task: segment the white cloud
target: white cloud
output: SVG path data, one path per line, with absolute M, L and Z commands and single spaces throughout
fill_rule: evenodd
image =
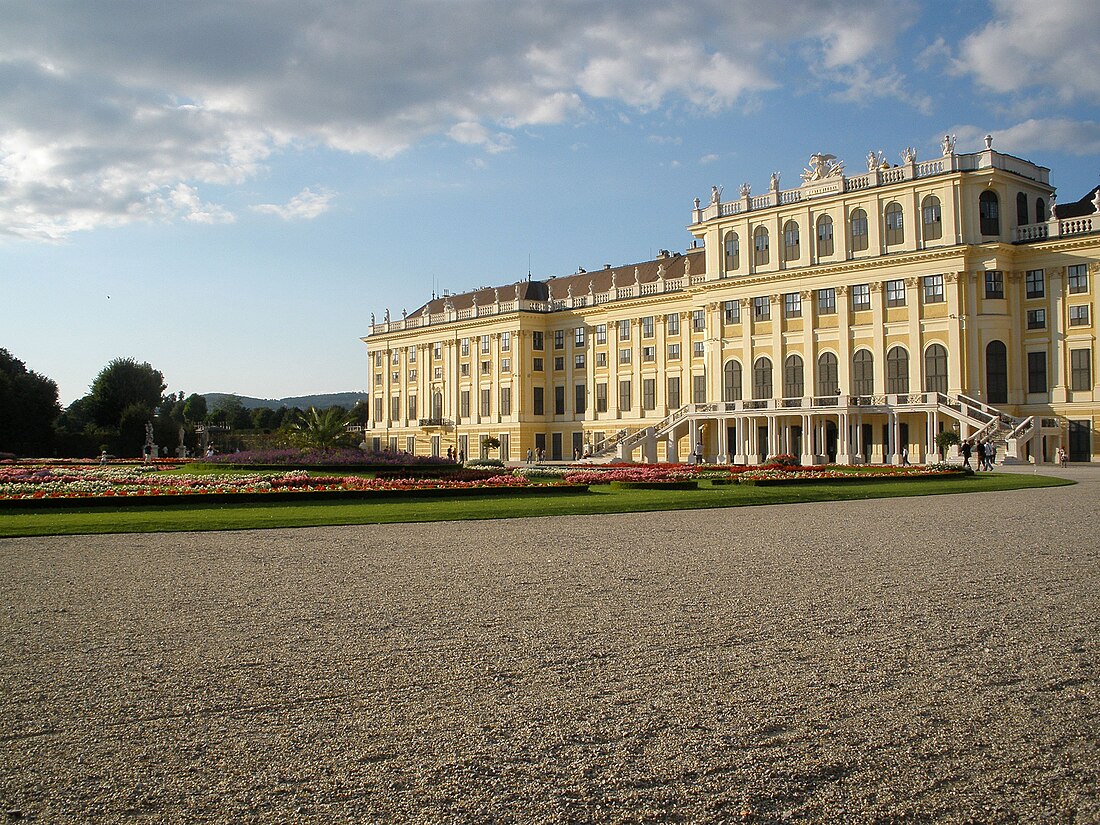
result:
M 701 157 L 699 160 L 699 165 L 706 165 L 715 162 L 720 159 L 720 154 L 711 153 Z
M 1045 0 L 1036 4 L 1021 3 L 1014 0 L 992 0 L 994 19 L 962 42 L 954 68 L 956 72 L 973 74 L 978 81 L 997 92 L 1006 93 L 1035 88 L 1048 88 L 1062 103 L 1077 100 L 1100 101 L 1100 51 L 1095 43 L 1100 27 L 1100 4 L 1092 0 Z
M 845 89 L 864 63 L 888 54 L 910 15 L 893 0 L 831 0 L 824 12 L 818 0 L 796 0 L 768 6 L 741 0 L 706 0 L 673 9 L 662 0 L 568 0 L 550 5 L 493 0 L 330 3 L 325 0 L 270 0 L 261 6 L 200 0 L 172 6 L 143 2 L 127 6 L 125 26 L 101 5 L 75 0 L 40 0 L 7 8 L 0 32 L 0 234 L 57 239 L 75 231 L 175 215 L 194 221 L 229 220 L 227 210 L 195 200 L 204 184 L 231 186 L 253 178 L 284 149 L 317 146 L 386 158 L 425 138 L 440 135 L 490 154 L 513 148 L 513 130 L 594 118 L 593 109 L 629 124 L 631 111 L 678 105 L 705 111 L 758 104 L 799 59 L 810 72 L 830 72 Z
M 286 220 L 293 220 L 298 219 L 311 220 L 323 214 L 329 210 L 334 193 L 322 188 L 319 192 L 314 192 L 307 187 L 293 197 L 285 204 L 258 204 L 251 207 L 253 211 L 263 214 L 270 214 Z
M 1054 118 L 1036 119 L 1032 118 L 1004 129 L 990 131 L 973 125 L 961 125 L 953 128 L 952 132 L 957 135 L 959 151 L 977 151 L 984 146 L 984 136 L 990 132 L 994 139 L 994 148 L 1004 153 L 1025 156 L 1033 152 L 1054 151 L 1083 156 L 1100 154 L 1100 121 L 1080 121 L 1067 118 Z

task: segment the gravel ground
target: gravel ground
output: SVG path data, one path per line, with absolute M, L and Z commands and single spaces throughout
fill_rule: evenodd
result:
M 1100 822 L 1100 471 L 1089 468 L 1077 487 L 995 494 L 780 506 L 719 511 L 270 531 L 0 540 L 0 804 L 10 821 L 435 822 Z

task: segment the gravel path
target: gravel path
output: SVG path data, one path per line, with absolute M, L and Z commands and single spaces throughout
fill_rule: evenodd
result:
M 1075 487 L 996 494 L 594 517 L 244 532 L 0 540 L 0 802 L 10 821 L 337 821 L 513 822 L 636 821 L 749 822 L 1100 822 L 1100 471 L 1089 468 Z

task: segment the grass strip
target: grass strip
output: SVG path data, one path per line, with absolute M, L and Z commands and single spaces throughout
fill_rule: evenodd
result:
M 476 496 L 422 500 L 392 499 L 381 501 L 298 501 L 287 503 L 168 504 L 162 507 L 120 507 L 102 510 L 69 509 L 0 513 L 0 537 L 254 529 L 442 521 L 698 509 L 979 492 L 995 492 L 1073 484 L 1068 480 L 1033 475 L 988 473 L 969 477 L 924 480 L 916 484 L 910 479 L 837 484 L 827 481 L 791 487 L 757 487 L 700 483 L 697 490 L 615 490 L 595 484 L 590 492 L 538 497 Z

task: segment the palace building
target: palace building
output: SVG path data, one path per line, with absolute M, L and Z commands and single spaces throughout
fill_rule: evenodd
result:
M 954 431 L 963 439 L 993 440 L 1005 461 L 1050 462 L 1062 446 L 1072 461 L 1091 461 L 1100 451 L 1095 434 L 1100 417 L 1095 320 L 1100 272 L 1100 190 L 1057 207 L 1047 168 L 994 150 L 989 136 L 982 151 L 961 155 L 947 135 L 939 157 L 921 161 L 907 148 L 896 165 L 871 152 L 865 170 L 853 173 L 832 155 L 814 154 L 799 186 L 783 190 L 775 173 L 766 192 L 754 196 L 746 183 L 731 201 L 715 186 L 707 203 L 695 201 L 688 230 L 696 239 L 685 252 L 662 252 L 656 260 L 541 280 L 527 279 L 433 299 L 409 315 L 374 322 L 366 338 L 372 400 L 366 440 L 371 447 L 439 456 L 452 447 L 467 456 L 522 460 L 530 449 L 543 449 L 548 460 L 570 460 L 582 454 L 632 460 L 755 463 L 785 452 L 805 463 L 887 463 L 935 461 L 937 434 Z

